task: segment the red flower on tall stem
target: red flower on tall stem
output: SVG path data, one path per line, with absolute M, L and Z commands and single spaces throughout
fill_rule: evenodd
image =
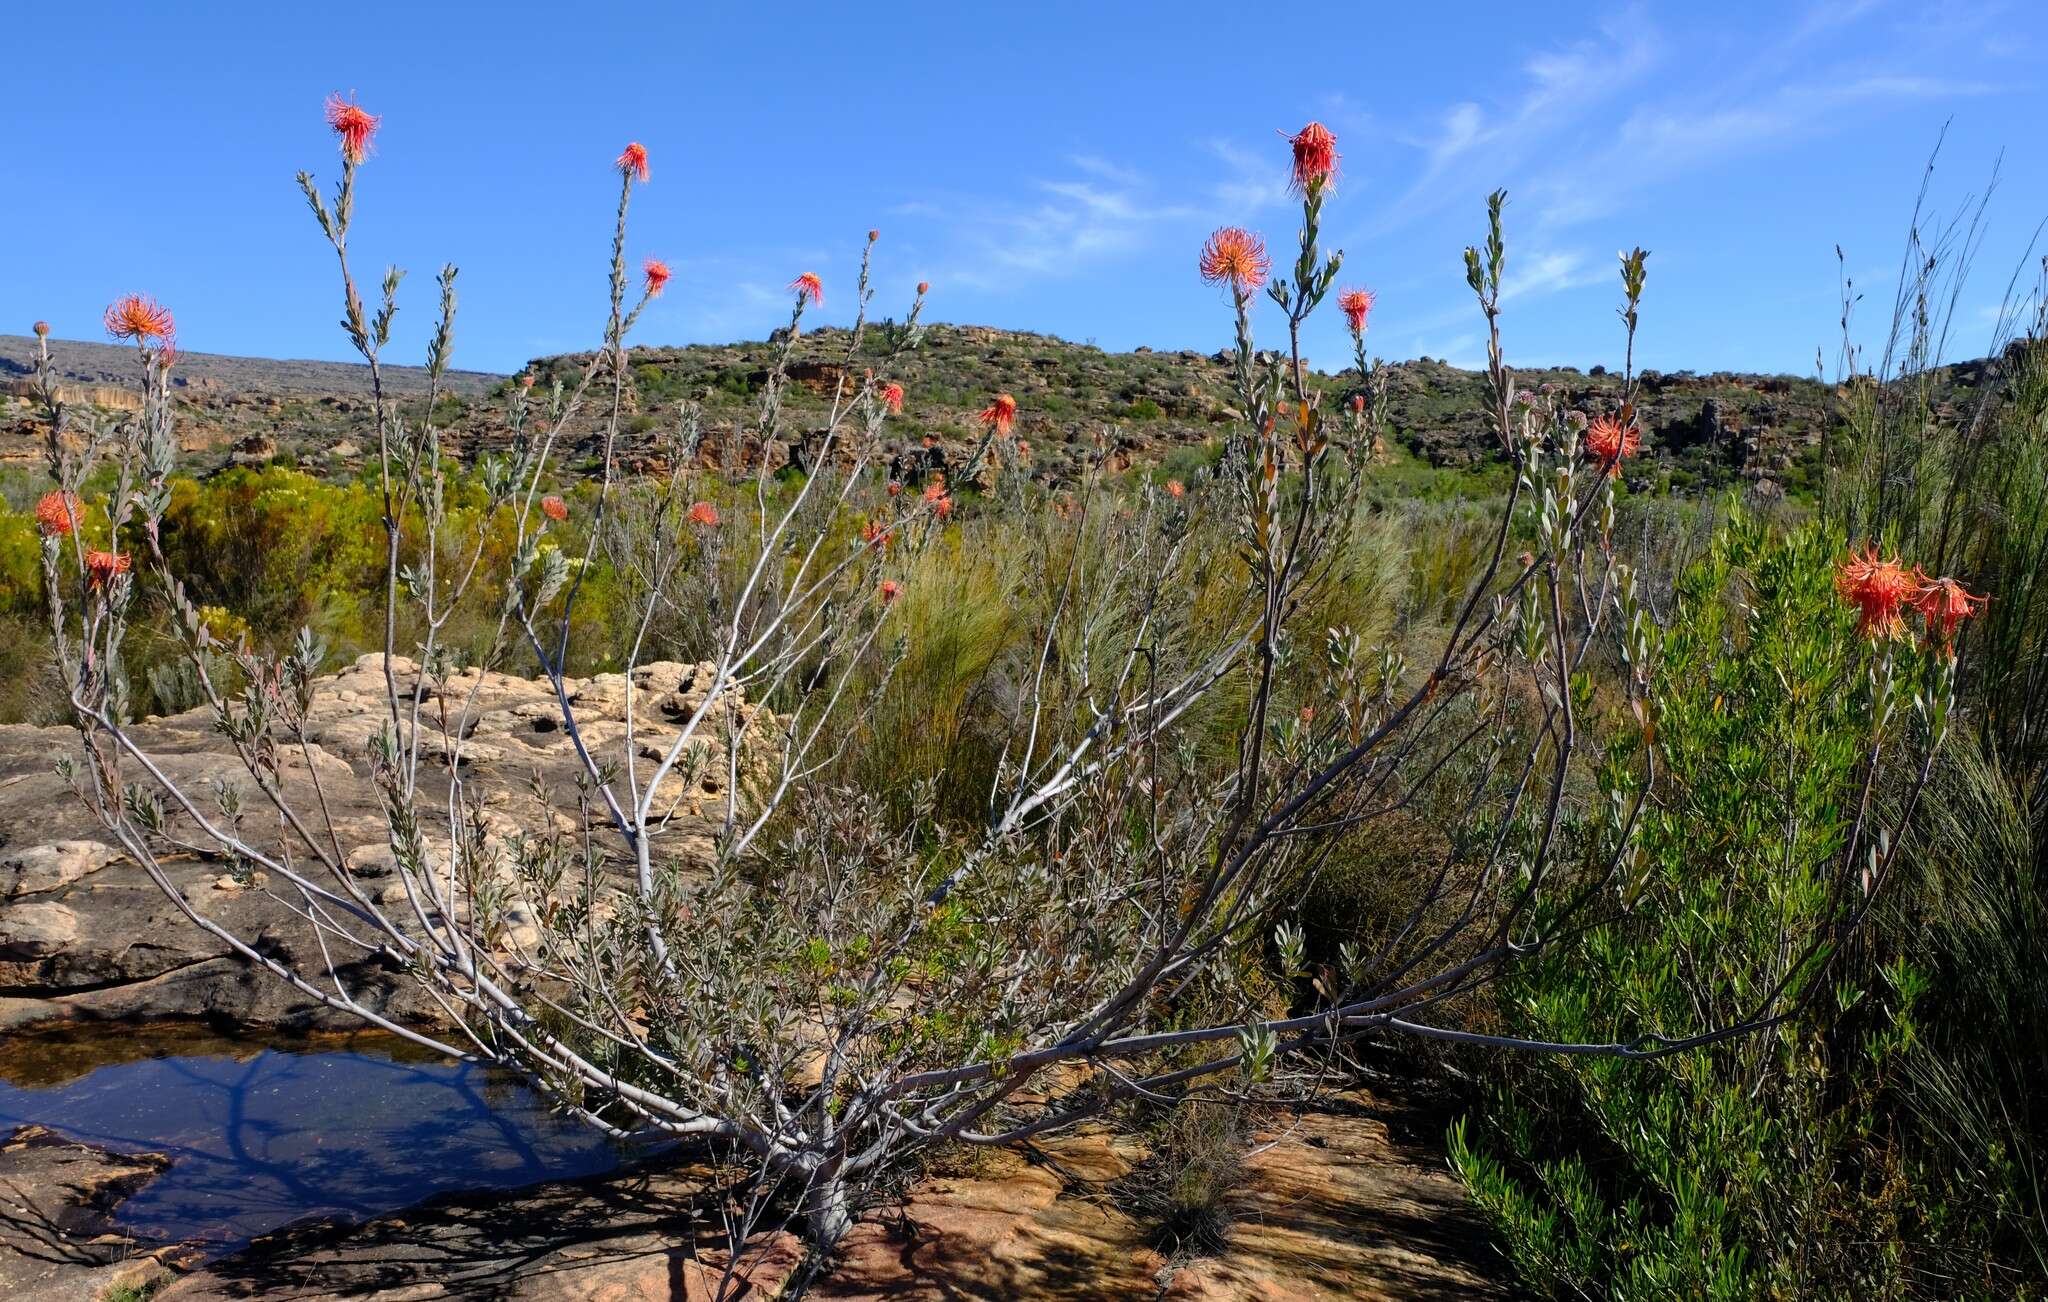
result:
M 687 513 L 687 519 L 691 523 L 710 528 L 716 528 L 720 522 L 719 514 L 715 506 L 707 501 L 697 501 L 691 505 Z
M 1289 139 L 1293 154 L 1291 184 L 1299 193 L 1307 194 L 1313 185 L 1333 181 L 1340 157 L 1335 148 L 1335 137 L 1322 123 L 1312 121 Z
M 640 142 L 635 141 L 629 143 L 615 161 L 615 166 L 625 175 L 631 176 L 643 184 L 648 181 L 650 173 L 647 150 Z
M 1017 402 L 1009 393 L 1000 393 L 978 415 L 979 422 L 995 431 L 998 435 L 1007 434 L 1014 425 L 1017 412 Z
M 369 113 L 356 103 L 336 93 L 329 96 L 325 104 L 325 122 L 338 136 L 344 161 L 352 165 L 360 165 L 368 153 L 371 140 L 381 121 L 379 117 Z
M 1918 598 L 1923 588 L 1923 577 L 1906 569 L 1898 560 L 1884 558 L 1873 543 L 1861 554 L 1854 553 L 1837 567 L 1835 583 L 1838 594 L 1858 611 L 1858 633 L 1871 638 L 1903 636 L 1902 611 Z
M 117 574 L 129 572 L 133 560 L 130 555 L 94 550 L 86 553 L 85 564 L 88 586 L 93 589 L 101 589 L 107 586 Z
M 550 494 L 541 498 L 539 505 L 540 511 L 547 519 L 560 523 L 568 518 L 569 512 L 565 500 L 558 495 Z
M 1954 578 L 1945 577 L 1924 583 L 1912 604 L 1926 620 L 1930 636 L 1938 636 L 1943 648 L 1952 650 L 1955 630 L 1961 621 L 1974 615 L 1979 607 L 1988 600 L 1987 596 L 1970 594 Z
M 1619 477 L 1621 459 L 1636 453 L 1640 446 L 1640 434 L 1632 422 L 1627 427 L 1613 417 L 1603 416 L 1591 422 L 1585 436 L 1585 444 L 1591 458 L 1603 467 L 1610 477 Z
M 900 413 L 904 402 L 904 389 L 900 383 L 888 380 L 878 387 L 878 400 L 893 414 Z
M 645 291 L 649 297 L 658 296 L 672 275 L 670 267 L 661 259 L 649 258 L 643 264 Z
M 1376 301 L 1376 296 L 1370 289 L 1352 288 L 1341 292 L 1338 299 L 1338 305 L 1347 322 L 1349 328 L 1354 335 L 1363 334 L 1367 328 L 1369 314 Z
M 35 509 L 35 515 L 40 531 L 47 536 L 67 536 L 74 532 L 79 522 L 81 509 L 78 499 L 72 494 L 61 491 L 51 491 L 40 498 Z
M 51 328 L 47 322 L 48 321 L 38 320 L 33 324 L 33 333 L 39 338 L 47 338 L 50 333 Z
M 884 579 L 879 585 L 879 596 L 882 603 L 885 607 L 892 604 L 900 596 L 901 586 L 898 581 L 891 579 Z
M 1263 241 L 1258 235 L 1239 227 L 1224 227 L 1213 232 L 1202 248 L 1198 264 L 1201 277 L 1206 283 L 1229 286 L 1238 296 L 1248 296 L 1258 290 L 1269 277 L 1271 266 Z
M 800 302 L 806 299 L 815 306 L 822 306 L 822 281 L 817 273 L 807 271 L 797 276 L 787 288 L 796 294 Z
M 152 343 L 167 348 L 173 345 L 175 338 L 175 323 L 170 311 L 148 295 L 130 294 L 118 300 L 106 309 L 103 320 L 109 335 L 117 339 L 132 339 L 146 345 Z

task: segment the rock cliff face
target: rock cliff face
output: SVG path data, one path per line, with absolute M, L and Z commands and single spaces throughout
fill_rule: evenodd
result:
M 56 757 L 79 752 L 79 737 L 69 728 L 0 727 L 0 1026 L 63 1018 L 216 1017 L 244 1026 L 352 1024 L 236 956 L 226 944 L 193 924 L 117 846 L 54 768 Z M 510 838 L 554 828 L 573 833 L 603 816 L 574 802 L 579 764 L 548 682 L 472 671 L 432 688 L 422 715 L 458 717 L 467 702 L 473 722 L 459 750 L 468 789 L 478 795 L 486 853 L 502 867 Z M 389 723 L 381 656 L 367 656 L 316 686 L 306 749 L 284 748 L 282 787 L 312 825 L 322 801 L 333 818 L 337 850 L 379 903 L 404 902 L 366 754 L 368 745 Z M 630 694 L 641 763 L 664 752 L 709 689 L 711 666 L 663 662 L 641 666 L 632 677 L 601 675 L 566 685 L 586 743 L 596 755 L 620 755 Z M 186 853 L 164 861 L 172 882 L 200 911 L 277 957 L 317 963 L 314 935 L 262 874 L 239 881 L 223 859 Z M 245 787 L 246 835 L 258 845 L 278 845 L 277 821 L 203 710 L 138 724 L 133 735 L 170 778 L 205 801 L 216 778 Z M 696 742 L 710 760 L 694 781 L 672 771 L 656 802 L 672 814 L 663 852 L 687 862 L 707 860 L 726 801 L 721 726 Z M 440 1016 L 405 976 L 367 958 L 344 966 L 343 974 L 369 1002 L 402 1019 L 428 1025 Z M 536 901 L 515 899 L 504 915 L 503 945 L 533 943 Z M 417 671 L 410 661 L 394 660 L 393 672 L 407 691 Z M 739 708 L 736 726 L 767 726 L 761 712 Z

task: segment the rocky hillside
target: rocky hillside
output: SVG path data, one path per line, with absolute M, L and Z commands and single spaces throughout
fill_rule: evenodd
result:
M 973 414 L 997 391 L 1016 395 L 1034 469 L 1050 481 L 1071 477 L 1099 434 L 1109 430 L 1113 465 L 1195 463 L 1227 423 L 1228 355 L 1145 350 L 1117 354 L 1050 336 L 973 326 L 937 325 L 893 375 L 907 390 L 905 409 L 889 426 L 900 445 L 965 443 L 974 436 Z M 1742 479 L 1798 489 L 1808 481 L 1834 407 L 1832 391 L 1811 379 L 1777 376 L 1645 372 L 1641 402 L 1646 454 L 1635 472 L 1640 487 L 1707 488 Z M 369 446 L 367 376 L 359 365 L 236 358 L 190 353 L 178 363 L 181 441 L 195 471 L 282 457 L 316 470 L 350 471 Z M 752 448 L 759 393 L 779 345 L 764 342 L 634 349 L 625 456 L 631 465 L 654 465 L 660 434 L 684 400 L 702 405 L 708 446 Z M 1481 375 L 1426 358 L 1390 367 L 1391 452 L 1434 467 L 1472 467 L 1493 457 Z M 884 361 L 881 336 L 872 334 L 848 368 L 845 331 L 825 328 L 800 342 L 787 405 L 789 432 L 797 443 L 820 423 L 840 382 Z M 458 450 L 491 447 L 504 439 L 504 376 L 454 373 L 438 414 Z M 52 345 L 74 399 L 117 408 L 131 404 L 133 356 L 122 347 L 65 341 Z M 0 335 L 0 460 L 33 461 L 39 450 L 26 384 L 32 339 Z M 1517 378 L 1527 387 L 1550 385 L 1574 404 L 1596 412 L 1617 402 L 1619 376 L 1567 367 L 1524 371 Z M 395 367 L 388 374 L 392 390 L 418 403 L 425 393 L 422 371 Z M 545 378 L 572 376 L 588 355 L 536 359 L 529 367 Z M 1315 386 L 1340 399 L 1357 383 L 1356 372 L 1317 373 Z M 588 422 L 574 432 L 585 456 L 593 449 L 595 431 Z M 792 456 L 781 442 L 768 450 L 772 464 Z

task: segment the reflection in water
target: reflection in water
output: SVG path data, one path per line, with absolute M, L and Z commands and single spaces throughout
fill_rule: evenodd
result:
M 41 1124 L 88 1143 L 119 1150 L 163 1152 L 173 1165 L 121 1206 L 115 1219 L 124 1230 L 151 1241 L 202 1240 L 222 1250 L 307 1216 L 367 1219 L 452 1190 L 509 1187 L 600 1172 L 618 1166 L 624 1151 L 575 1122 L 551 1115 L 533 1091 L 503 1073 L 472 1064 L 400 1060 L 387 1042 L 356 1038 L 345 1049 L 293 1052 L 213 1041 L 202 1052 L 102 1064 L 80 1074 L 22 1071 L 24 1045 L 11 1045 L 0 1068 L 0 1136 L 23 1124 Z M 127 1040 L 129 1054 L 150 1050 L 138 1041 Z M 104 1062 L 106 1045 L 93 1049 Z

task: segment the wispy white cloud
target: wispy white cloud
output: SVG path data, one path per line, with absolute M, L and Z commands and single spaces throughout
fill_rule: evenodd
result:
M 1548 252 L 1522 256 L 1509 262 L 1501 288 L 1501 301 L 1523 297 L 1545 295 L 1605 281 L 1611 273 L 1593 259 L 1579 252 Z
M 1225 167 L 1227 175 L 1211 187 L 1210 196 L 1219 208 L 1240 220 L 1252 218 L 1262 211 L 1291 203 L 1285 172 L 1275 167 L 1271 153 L 1260 153 L 1228 139 L 1218 138 L 1207 142 L 1209 152 Z

